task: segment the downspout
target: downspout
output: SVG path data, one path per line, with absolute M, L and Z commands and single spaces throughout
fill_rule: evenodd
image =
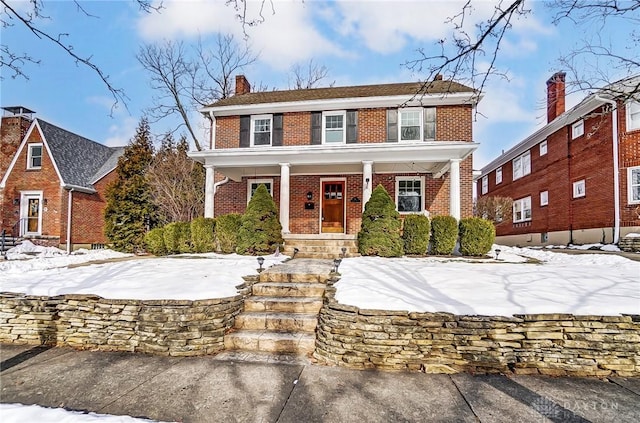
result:
M 215 183 L 214 182 L 213 191 L 213 192 L 214 197 L 216 193 L 219 186 L 221 186 L 229 182 L 230 181 L 229 177 L 225 177 L 224 179 Z
M 72 188 L 70 188 L 68 194 L 68 200 L 67 231 L 67 238 L 66 242 L 67 246 L 67 254 L 71 254 L 71 233 L 72 227 L 71 229 L 72 217 L 72 192 L 75 190 Z
M 216 120 L 212 110 L 210 110 L 208 116 L 209 119 L 211 124 L 210 137 L 210 149 L 214 149 L 215 136 L 216 126 Z M 214 192 L 215 194 L 215 190 L 214 188 Z
M 618 245 L 620 232 L 620 197 L 619 174 L 619 154 L 618 125 L 617 102 L 614 100 L 603 98 L 596 94 L 595 99 L 601 101 L 608 103 L 612 106 L 612 134 L 613 152 L 614 184 L 614 230 L 613 243 Z

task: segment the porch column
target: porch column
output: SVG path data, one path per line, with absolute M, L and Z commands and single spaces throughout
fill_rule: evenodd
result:
M 362 209 L 364 210 L 365 205 L 370 198 L 371 197 L 373 180 L 372 175 L 372 167 L 373 161 L 362 161 L 363 167 L 363 179 L 362 183 L 363 188 L 362 199 Z
M 280 167 L 280 197 L 279 212 L 280 222 L 282 226 L 282 233 L 286 234 L 290 233 L 289 226 L 290 191 L 290 163 L 279 163 Z
M 459 220 L 460 218 L 460 159 L 451 159 L 450 164 L 450 215 Z
M 204 217 L 209 218 L 214 218 L 214 177 L 215 173 L 214 170 L 214 166 L 209 164 L 204 164 L 205 172 L 205 194 L 204 213 Z

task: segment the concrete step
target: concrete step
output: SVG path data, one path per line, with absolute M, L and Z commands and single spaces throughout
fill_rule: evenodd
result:
M 262 312 L 266 311 L 292 313 L 318 313 L 321 307 L 323 302 L 321 298 L 311 297 L 297 297 L 285 298 L 258 296 L 253 296 L 245 299 L 244 312 Z
M 324 293 L 326 285 L 321 283 L 300 283 L 278 282 L 265 282 L 252 285 L 252 292 L 254 296 L 277 297 L 322 297 Z
M 342 258 L 342 253 L 325 253 L 309 252 L 301 251 L 296 254 L 296 258 L 320 259 L 327 259 L 332 260 L 336 258 Z M 345 258 L 358 257 L 362 256 L 356 252 L 354 253 L 348 253 L 344 256 Z
M 315 335 L 311 333 L 298 333 L 274 332 L 258 330 L 254 331 L 242 330 L 237 332 L 233 332 L 225 335 L 225 349 L 232 350 L 256 351 L 278 353 L 312 354 L 315 348 Z
M 303 273 L 289 273 L 285 268 L 281 268 L 282 264 L 276 268 L 270 269 L 259 274 L 259 282 L 264 283 L 269 282 L 292 283 L 311 283 L 313 284 L 320 283 L 324 284 L 328 281 L 331 265 L 327 265 L 326 273 L 321 274 Z
M 306 239 L 285 239 L 285 247 L 302 245 L 311 246 L 327 246 L 338 247 L 338 249 L 341 247 L 353 248 L 357 247 L 357 240 L 353 239 Z
M 307 313 L 288 313 L 266 312 L 244 312 L 235 317 L 235 328 L 247 330 L 261 330 L 284 331 L 289 331 L 314 332 L 317 326 L 317 314 Z

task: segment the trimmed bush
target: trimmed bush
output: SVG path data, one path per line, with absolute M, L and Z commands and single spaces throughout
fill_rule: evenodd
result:
M 431 253 L 437 255 L 448 255 L 452 254 L 455 248 L 458 235 L 458 224 L 456 219 L 451 216 L 436 216 L 431 221 Z
M 190 239 L 190 222 L 173 222 L 168 224 L 164 228 L 164 240 L 166 249 L 168 254 L 186 253 L 191 252 Z
M 378 185 L 373 191 L 370 200 L 366 203 L 362 218 L 361 230 L 358 234 L 358 249 L 360 254 L 365 255 L 377 255 L 383 257 L 398 257 L 403 255 L 403 243 L 401 237 L 401 223 L 400 216 L 396 209 L 393 201 L 385 189 L 382 185 Z
M 165 255 L 167 253 L 164 241 L 164 227 L 156 227 L 150 231 L 145 234 L 144 241 L 146 251 L 157 256 L 161 255 Z
M 483 256 L 489 252 L 495 240 L 495 228 L 492 222 L 486 219 L 477 217 L 461 219 L 459 224 L 460 246 L 460 251 L 463 256 Z
M 423 255 L 427 253 L 430 235 L 430 222 L 428 216 L 413 214 L 409 214 L 404 219 L 403 232 L 402 237 L 404 245 L 404 253 L 407 254 Z
M 234 213 L 223 215 L 216 218 L 215 231 L 215 236 L 217 248 L 216 251 L 228 254 L 235 252 L 238 244 L 238 234 L 241 224 L 242 215 Z
M 191 230 L 191 241 L 194 253 L 199 253 L 211 252 L 215 251 L 215 219 L 209 218 L 199 217 L 191 221 L 190 232 Z
M 254 193 L 241 220 L 241 226 L 238 235 L 238 243 L 237 252 L 240 254 L 249 254 L 253 255 L 274 253 L 278 245 L 283 244 L 282 231 L 282 227 L 279 221 L 277 208 L 273 199 L 267 190 L 264 184 L 260 184 Z

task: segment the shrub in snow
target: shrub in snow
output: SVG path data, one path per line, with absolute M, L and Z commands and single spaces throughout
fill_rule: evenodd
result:
M 148 232 L 145 236 L 144 240 L 146 251 L 157 256 L 162 255 L 166 255 L 167 251 L 164 240 L 164 227 L 157 227 Z
M 431 221 L 431 253 L 437 255 L 448 255 L 452 254 L 455 248 L 458 235 L 458 222 L 453 216 L 435 216 Z
M 426 254 L 428 247 L 430 235 L 430 223 L 429 218 L 423 215 L 412 214 L 406 216 L 404 219 L 402 239 L 404 243 L 404 250 L 405 254 L 412 254 L 421 255 Z
M 167 253 L 173 254 L 180 253 L 186 253 L 191 252 L 190 237 L 190 222 L 173 222 L 168 224 L 164 228 L 164 240 L 167 251 Z
M 360 254 L 365 255 L 377 255 L 383 257 L 398 257 L 403 255 L 403 243 L 401 237 L 401 223 L 400 216 L 396 209 L 393 201 L 385 189 L 382 185 L 378 185 L 373 191 L 369 200 L 366 204 L 362 217 L 361 231 L 358 234 L 358 249 Z
M 229 213 L 231 214 L 221 215 L 215 219 L 215 240 L 217 247 L 217 251 L 228 254 L 236 251 L 238 243 L 238 234 L 241 224 L 242 215 L 234 213 Z
M 191 241 L 193 252 L 198 253 L 212 252 L 215 251 L 215 219 L 209 218 L 199 217 L 191 221 L 191 225 L 190 229 L 191 233 Z
M 264 184 L 260 184 L 254 193 L 241 220 L 241 224 L 238 235 L 238 243 L 237 252 L 241 254 L 250 254 L 252 255 L 273 253 L 279 245 L 283 243 L 282 233 L 282 227 L 279 221 L 277 208 L 273 199 L 267 190 Z
M 477 217 L 461 219 L 459 225 L 460 247 L 460 253 L 464 256 L 483 256 L 489 252 L 495 240 L 495 228 L 493 223 L 489 220 Z

